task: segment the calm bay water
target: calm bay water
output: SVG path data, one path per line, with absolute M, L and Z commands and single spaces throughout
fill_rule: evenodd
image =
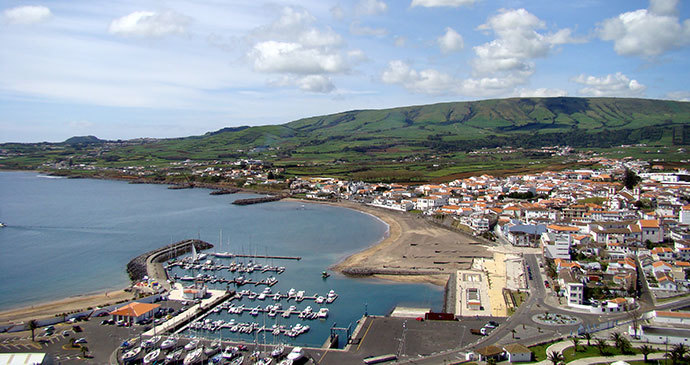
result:
M 0 172 L 0 220 L 9 226 L 0 229 L 0 293 L 0 310 L 85 293 L 124 287 L 129 283 L 125 270 L 126 263 L 137 255 L 175 241 L 198 237 L 218 247 L 219 231 L 223 231 L 223 242 L 218 251 L 295 256 L 303 257 L 302 261 L 259 261 L 287 267 L 286 273 L 276 276 L 280 281 L 271 289 L 285 293 L 291 288 L 324 295 L 332 288 L 339 294 L 338 300 L 329 306 L 331 312 L 327 321 L 308 321 L 313 330 L 299 337 L 296 342 L 319 346 L 325 339 L 330 325 L 346 326 L 359 318 L 367 307 L 369 314 L 386 314 L 397 304 L 426 306 L 439 310 L 442 304 L 442 289 L 428 285 L 399 284 L 374 280 L 349 279 L 336 274 L 323 281 L 319 273 L 339 260 L 376 242 L 384 236 L 387 226 L 375 218 L 353 210 L 323 205 L 284 201 L 246 206 L 233 206 L 230 201 L 250 196 L 243 194 L 210 196 L 205 189 L 170 190 L 160 185 L 135 185 L 114 181 L 82 179 L 57 179 L 24 172 Z M 248 321 L 252 318 L 246 313 L 243 317 L 223 315 L 222 318 Z M 319 306 L 305 300 L 297 308 L 310 305 L 317 310 Z M 245 287 L 256 292 L 264 287 Z M 261 315 L 253 321 L 263 322 Z M 259 304 L 273 304 L 270 300 Z M 282 303 L 285 307 L 296 303 Z

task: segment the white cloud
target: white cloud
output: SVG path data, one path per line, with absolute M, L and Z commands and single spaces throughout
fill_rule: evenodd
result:
M 304 91 L 314 92 L 321 93 L 329 93 L 335 89 L 334 85 L 329 78 L 323 75 L 308 75 L 297 80 L 297 84 L 300 89 Z
M 35 24 L 48 20 L 52 15 L 51 11 L 49 8 L 42 6 L 21 6 L 8 9 L 3 12 L 3 20 L 10 24 Z
M 341 45 L 343 42 L 342 37 L 331 29 L 327 28 L 325 31 L 321 31 L 315 28 L 312 28 L 300 33 L 298 41 L 305 46 L 310 47 L 333 47 Z
M 268 84 L 282 87 L 289 86 L 296 87 L 304 91 L 326 93 L 335 90 L 335 86 L 328 75 L 348 73 L 353 65 L 366 59 L 364 52 L 358 49 L 352 50 L 343 49 L 344 43 L 342 36 L 329 27 L 315 27 L 316 19 L 306 10 L 289 7 L 284 7 L 278 19 L 267 25 L 258 28 L 251 32 L 247 39 L 252 45 L 247 55 L 255 71 L 265 73 L 280 74 L 283 78 Z
M 455 7 L 466 6 L 474 4 L 476 0 L 412 0 L 411 7 L 421 6 L 424 7 Z
M 453 93 L 457 85 L 457 81 L 452 76 L 433 69 L 426 69 L 419 72 L 413 69 L 405 62 L 398 60 L 390 61 L 388 67 L 382 74 L 381 78 L 383 82 L 390 84 L 398 84 L 413 92 L 434 95 Z
M 568 95 L 567 91 L 560 89 L 550 89 L 546 88 L 530 89 L 526 89 L 522 88 L 517 90 L 517 95 L 521 97 L 555 97 L 566 96 Z
M 170 35 L 181 35 L 186 33 L 187 26 L 192 19 L 188 17 L 168 10 L 160 13 L 149 11 L 137 11 L 112 21 L 109 27 L 109 33 L 126 36 L 149 37 L 160 37 Z
M 580 94 L 596 96 L 641 96 L 646 88 L 636 80 L 632 80 L 620 72 L 614 74 L 610 74 L 603 77 L 587 76 L 583 74 L 573 78 L 572 81 L 586 86 L 578 91 Z
M 651 0 L 649 8 L 623 13 L 614 18 L 606 19 L 600 26 L 598 30 L 599 35 L 602 40 L 614 42 L 614 50 L 621 55 L 652 57 L 660 55 L 670 50 L 690 44 L 690 20 L 685 20 L 682 25 L 677 15 L 677 0 Z
M 253 59 L 254 69 L 261 72 L 280 73 L 309 74 L 328 73 L 345 72 L 348 67 L 343 58 L 340 54 L 316 48 L 308 48 L 299 43 L 271 41 L 266 41 L 255 44 L 249 56 Z
M 355 9 L 357 14 L 362 15 L 375 15 L 380 14 L 386 12 L 388 8 L 386 2 L 379 0 L 360 0 L 357 4 Z
M 472 62 L 474 76 L 479 78 L 467 80 L 467 89 L 480 91 L 484 87 L 499 93 L 502 87 L 506 91 L 527 82 L 528 78 L 535 72 L 534 58 L 548 57 L 549 52 L 557 45 L 582 42 L 572 36 L 568 28 L 558 30 L 554 33 L 541 33 L 536 30 L 545 28 L 544 22 L 524 9 L 511 10 L 501 9 L 498 14 L 489 18 L 485 24 L 480 25 L 477 29 L 488 32 L 492 31 L 496 36 L 495 40 L 473 47 L 476 57 Z
M 688 102 L 690 102 L 690 91 L 671 91 L 673 92 L 669 92 L 666 94 L 666 98 L 673 100 Z
M 446 27 L 446 33 L 437 39 L 437 41 L 442 52 L 443 53 L 447 53 L 454 52 L 462 50 L 464 46 L 464 42 L 462 36 L 450 27 Z
M 388 34 L 388 30 L 384 28 L 374 28 L 362 25 L 357 19 L 350 24 L 350 33 L 354 35 L 363 36 L 371 36 L 380 37 L 384 36 Z
M 677 14 L 677 8 L 678 0 L 650 0 L 650 5 L 649 9 L 653 14 L 672 16 Z

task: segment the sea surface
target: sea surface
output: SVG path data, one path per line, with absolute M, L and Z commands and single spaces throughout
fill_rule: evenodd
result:
M 217 245 L 213 250 L 263 255 L 301 256 L 301 261 L 273 260 L 257 260 L 263 264 L 286 266 L 286 271 L 279 275 L 273 274 L 279 281 L 271 290 L 285 293 L 291 288 L 324 295 L 332 288 L 339 294 L 338 300 L 327 306 L 330 310 L 329 319 L 299 322 L 310 325 L 312 330 L 290 342 L 319 346 L 325 341 L 332 326 L 345 327 L 356 322 L 363 314 L 386 315 L 397 305 L 409 305 L 441 309 L 443 296 L 441 288 L 424 284 L 402 284 L 369 279 L 353 279 L 334 274 L 324 281 L 321 272 L 340 260 L 381 240 L 387 232 L 387 226 L 375 217 L 353 210 L 325 205 L 283 201 L 246 206 L 230 205 L 233 200 L 253 196 L 246 194 L 211 196 L 206 189 L 169 190 L 164 185 L 130 184 L 119 181 L 55 178 L 29 172 L 0 172 L 0 221 L 8 225 L 0 230 L 0 310 L 82 294 L 124 287 L 130 283 L 124 269 L 127 262 L 141 253 L 188 238 L 199 238 Z M 264 317 L 239 316 L 222 313 L 208 318 L 264 323 Z M 289 320 L 266 318 L 266 324 L 292 325 L 299 321 L 294 314 Z M 300 310 L 310 304 L 317 311 L 320 305 L 306 299 L 303 303 L 283 302 L 283 308 L 296 304 Z M 210 337 L 240 336 L 225 331 L 221 333 L 197 333 Z M 272 300 L 252 303 L 245 299 L 247 306 L 274 304 Z M 267 342 L 280 341 L 287 342 L 288 338 L 274 338 L 268 333 Z M 264 287 L 249 285 L 241 288 L 260 292 Z M 272 273 L 251 275 L 260 279 Z

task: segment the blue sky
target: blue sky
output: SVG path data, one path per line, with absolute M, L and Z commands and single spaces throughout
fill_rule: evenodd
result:
M 71 136 L 89 134 L 108 139 L 197 135 L 227 126 L 277 124 L 305 117 L 349 110 L 520 96 L 620 96 L 690 101 L 690 4 L 674 0 L 580 0 L 576 1 L 552 0 L 358 0 L 246 1 L 232 0 L 20 1 L 8 0 L 0 5 L 0 142 L 61 141 Z

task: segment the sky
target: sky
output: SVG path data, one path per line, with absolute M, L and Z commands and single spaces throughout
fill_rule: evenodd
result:
M 616 96 L 690 101 L 690 3 L 677 0 L 287 0 L 185 0 L 57 0 L 37 1 L 3 0 L 0 4 L 0 142 L 61 141 L 76 135 L 94 135 L 102 139 L 161 138 L 197 135 L 231 126 L 279 124 L 302 118 L 357 109 L 377 109 L 401 106 L 522 96 Z

